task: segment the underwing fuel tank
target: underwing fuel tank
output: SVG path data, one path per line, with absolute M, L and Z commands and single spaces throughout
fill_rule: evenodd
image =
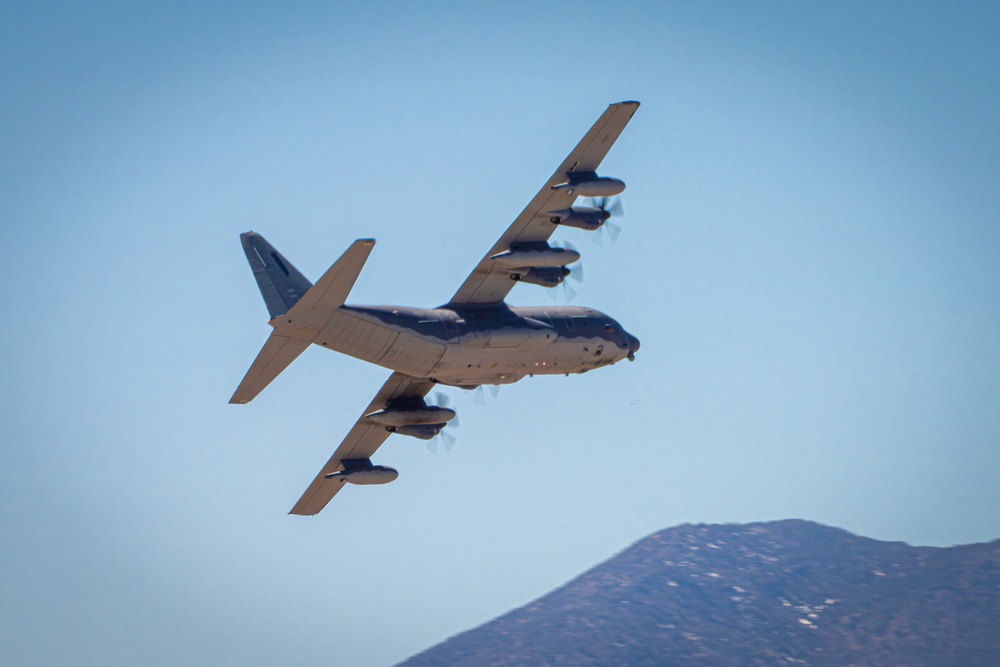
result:
M 555 186 L 551 189 L 558 190 L 564 190 L 571 195 L 590 197 L 600 197 L 617 195 L 625 190 L 625 183 L 619 179 L 608 177 L 599 177 L 595 175 L 584 179 L 573 181 Z
M 367 418 L 386 426 L 396 426 L 446 423 L 456 417 L 456 412 L 450 409 L 434 406 L 426 407 L 398 408 L 388 408 L 366 415 Z
M 566 248 L 544 246 L 539 248 L 522 248 L 509 250 L 490 257 L 502 267 L 562 267 L 580 260 L 580 252 Z
M 358 485 L 377 485 L 390 483 L 398 478 L 398 471 L 388 466 L 374 465 L 370 465 L 350 466 L 341 471 L 328 474 L 325 478 Z

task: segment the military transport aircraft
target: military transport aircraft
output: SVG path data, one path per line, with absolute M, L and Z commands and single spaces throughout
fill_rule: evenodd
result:
M 241 233 L 242 245 L 270 314 L 272 333 L 229 402 L 239 405 L 250 402 L 311 344 L 320 345 L 394 371 L 290 513 L 309 516 L 319 513 L 346 483 L 366 485 L 392 482 L 399 474 L 391 467 L 371 464 L 371 457 L 392 432 L 427 440 L 439 435 L 457 413 L 444 406 L 427 404 L 425 397 L 437 383 L 466 389 L 513 383 L 529 375 L 582 373 L 626 359 L 633 360 L 640 342 L 613 319 L 593 309 L 581 307 L 510 307 L 503 300 L 518 281 L 554 289 L 569 275 L 580 255 L 574 249 L 550 246 L 548 240 L 559 226 L 595 231 L 605 225 L 612 212 L 606 201 L 626 189 L 622 180 L 596 175 L 596 170 L 640 104 L 630 100 L 610 105 L 544 186 L 480 262 L 447 304 L 433 309 L 386 306 L 349 306 L 344 304 L 376 241 L 359 238 L 314 286 L 261 236 L 252 232 Z M 580 196 L 599 198 L 596 206 L 573 206 Z

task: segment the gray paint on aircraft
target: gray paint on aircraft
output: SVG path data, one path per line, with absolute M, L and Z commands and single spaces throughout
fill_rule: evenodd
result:
M 240 235 L 241 243 L 271 317 L 284 314 L 298 302 L 312 286 L 311 282 L 302 275 L 297 269 L 260 235 L 253 232 L 247 232 Z
M 446 425 L 445 410 L 431 410 L 424 399 L 436 382 L 468 389 L 484 385 L 510 384 L 528 376 L 583 373 L 627 359 L 633 360 L 640 343 L 614 319 L 594 309 L 577 307 L 510 307 L 503 300 L 518 281 L 554 288 L 571 272 L 565 265 L 580 259 L 577 251 L 549 247 L 548 240 L 558 225 L 589 214 L 586 208 L 573 208 L 577 196 L 607 197 L 622 191 L 626 185 L 618 179 L 597 176 L 596 169 L 639 105 L 635 101 L 611 104 L 536 195 L 485 256 L 446 305 L 429 309 L 395 306 L 349 306 L 344 304 L 376 241 L 359 238 L 314 286 L 265 240 L 251 231 L 241 235 L 241 242 L 271 316 L 273 332 L 230 402 L 248 403 L 312 343 L 391 369 L 390 377 L 292 510 L 296 514 L 317 514 L 346 482 L 374 484 L 395 480 L 396 470 L 372 465 L 370 457 L 392 432 L 426 439 L 438 435 Z M 602 204 L 583 227 L 594 231 L 608 219 Z M 428 423 L 431 414 L 442 417 L 442 423 Z

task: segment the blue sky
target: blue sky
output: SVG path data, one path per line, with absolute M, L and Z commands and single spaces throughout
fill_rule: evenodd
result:
M 683 522 L 743 522 L 800 516 L 880 539 L 944 546 L 1000 538 L 1000 272 L 1000 132 L 1000 14 L 993 3 L 575 3 L 544 4 L 280 3 L 5 3 L 0 22 L 0 252 L 5 264 L 0 457 L 0 662 L 7 664 L 390 664 L 540 595 L 652 531 Z M 349 301 L 434 306 L 446 300 L 607 105 L 624 98 L 644 103 L 601 169 L 626 181 L 624 232 L 615 246 L 594 247 L 581 232 L 566 236 L 583 251 L 587 277 L 577 301 L 612 314 L 644 343 L 637 362 L 573 378 L 536 378 L 505 389 L 486 409 L 454 390 L 462 424 L 454 451 L 435 457 L 417 440 L 391 438 L 376 459 L 400 469 L 400 480 L 383 488 L 350 488 L 313 520 L 285 515 L 385 378 L 388 371 L 324 351 L 310 350 L 248 407 L 226 404 L 267 335 L 266 313 L 238 243 L 240 231 L 258 230 L 314 280 L 359 236 L 380 241 Z M 514 304 L 550 303 L 539 287 L 521 286 L 511 296 Z

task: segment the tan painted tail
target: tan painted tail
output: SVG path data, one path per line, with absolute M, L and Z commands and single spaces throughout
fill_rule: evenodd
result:
M 270 325 L 275 328 L 229 402 L 233 404 L 245 404 L 250 402 L 299 356 L 310 346 L 317 331 L 308 334 L 298 331 L 282 330 L 281 323 L 285 317 L 292 321 L 293 316 L 312 311 L 333 311 L 344 304 L 375 244 L 374 239 L 359 239 L 337 260 L 316 284 L 311 286 L 288 310 L 272 318 Z M 260 285 L 260 272 L 254 261 L 260 257 L 247 251 L 248 257 Z M 266 302 L 269 295 L 261 283 L 261 290 Z M 283 261 L 283 265 L 291 266 L 279 255 Z

